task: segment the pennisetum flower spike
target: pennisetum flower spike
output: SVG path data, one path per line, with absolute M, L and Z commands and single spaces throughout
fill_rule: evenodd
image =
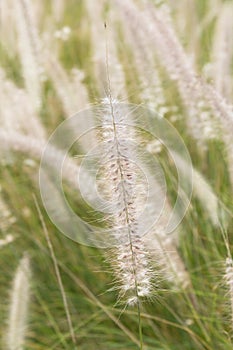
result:
M 133 130 L 129 126 L 124 123 L 124 114 L 120 102 L 116 99 L 109 98 L 103 99 L 101 108 L 102 120 L 102 139 L 104 151 L 103 175 L 106 178 L 105 191 L 110 199 L 113 206 L 113 211 L 109 218 L 109 222 L 114 240 L 118 242 L 118 246 L 114 253 L 115 259 L 113 265 L 120 287 L 120 297 L 125 297 L 127 304 L 137 304 L 140 297 L 146 297 L 150 296 L 152 288 L 152 273 L 147 252 L 141 237 L 140 226 L 137 218 L 143 204 L 142 200 L 144 194 L 142 183 L 137 178 L 137 168 L 132 160 L 135 159 L 135 150 L 133 146 L 134 136 Z
M 8 322 L 9 324 L 8 329 L 6 335 L 6 348 L 9 350 L 24 350 L 26 331 L 27 319 L 29 299 L 29 292 L 30 288 L 29 284 L 30 278 L 30 261 L 28 255 L 24 253 L 24 255 L 20 262 L 15 275 L 12 286 L 11 297 Z

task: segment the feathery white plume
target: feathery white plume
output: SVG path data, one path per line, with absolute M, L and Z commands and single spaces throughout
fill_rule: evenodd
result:
M 13 0 L 15 18 L 14 19 L 18 37 L 17 44 L 18 42 L 18 47 L 26 89 L 29 95 L 35 109 L 39 109 L 41 104 L 41 89 L 42 71 L 43 61 L 41 55 L 41 47 L 36 25 L 35 14 L 33 10 L 33 3 L 29 0 Z
M 8 321 L 9 323 L 8 330 L 6 334 L 6 345 L 8 350 L 24 350 L 26 332 L 27 324 L 27 319 L 29 299 L 29 294 L 30 266 L 30 262 L 29 258 L 26 253 L 21 260 L 17 269 L 14 279 L 11 294 L 10 308 L 9 313 L 9 317 Z
M 120 297 L 125 297 L 128 304 L 132 305 L 138 303 L 140 297 L 146 297 L 150 296 L 152 288 L 152 272 L 150 266 L 149 257 L 141 236 L 142 235 L 140 222 L 138 220 L 139 214 L 142 209 L 143 203 L 143 196 L 147 195 L 144 185 L 137 177 L 137 170 L 134 163 L 135 157 L 135 150 L 133 146 L 134 136 L 133 130 L 125 124 L 125 119 L 127 111 L 122 109 L 121 105 L 117 99 L 105 98 L 102 102 L 102 108 L 101 112 L 102 120 L 102 136 L 104 152 L 102 167 L 105 180 L 105 189 L 113 209 L 111 214 L 108 218 L 113 237 L 117 243 L 117 247 L 114 252 L 115 258 L 113 264 L 119 285 L 120 293 Z
M 233 328 L 233 261 L 231 257 L 227 257 L 226 259 L 225 270 L 225 277 L 226 283 L 228 287 L 229 297 L 231 308 L 232 326 Z

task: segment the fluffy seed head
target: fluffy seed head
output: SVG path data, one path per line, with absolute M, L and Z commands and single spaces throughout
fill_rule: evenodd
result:
M 138 221 L 138 215 L 143 205 L 142 198 L 146 196 L 146 188 L 143 184 L 142 180 L 138 177 L 138 170 L 134 160 L 136 159 L 136 151 L 134 146 L 135 140 L 134 129 L 128 125 L 129 119 L 129 112 L 116 99 L 106 98 L 102 102 L 101 114 L 102 116 L 102 122 L 103 160 L 103 175 L 106 179 L 105 186 L 105 190 L 108 194 L 108 198 L 111 202 L 113 210 L 108 219 L 112 234 L 117 244 L 117 248 L 114 253 L 115 257 L 113 265 L 118 281 L 120 292 L 120 297 L 126 297 L 127 303 L 131 305 L 136 303 L 140 297 L 147 297 L 151 294 L 152 284 L 151 272 L 148 254 L 141 238 L 140 225 Z

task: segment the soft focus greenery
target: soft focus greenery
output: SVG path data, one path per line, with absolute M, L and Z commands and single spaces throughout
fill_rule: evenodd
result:
M 0 248 L 0 338 L 4 338 L 7 322 L 9 298 L 11 283 L 19 261 L 25 251 L 29 253 L 32 271 L 31 286 L 31 299 L 25 350 L 66 349 L 74 349 L 54 268 L 34 199 L 36 197 L 42 212 L 55 252 L 62 278 L 77 339 L 77 349 L 83 350 L 138 349 L 138 345 L 121 329 L 122 324 L 138 340 L 138 317 L 136 308 L 128 308 L 124 309 L 124 305 L 115 305 L 118 292 L 108 291 L 112 287 L 114 278 L 101 250 L 83 246 L 70 240 L 60 233 L 49 219 L 42 205 L 38 188 L 38 174 L 39 162 L 27 163 L 27 155 L 13 154 L 0 158 L 0 196 L 9 207 L 15 222 L 0 232 L 0 239 L 11 233 L 16 237 L 13 242 Z M 192 281 L 192 288 L 185 290 L 178 290 L 166 281 L 161 281 L 152 299 L 142 304 L 142 322 L 144 343 L 147 350 L 232 350 L 232 318 L 227 288 L 224 281 L 224 265 L 227 254 L 222 232 L 226 227 L 214 227 L 206 212 L 197 199 L 193 197 L 189 210 L 182 223 L 179 251 Z M 74 67 L 82 68 L 85 73 L 84 82 L 88 89 L 90 102 L 97 101 L 100 94 L 93 74 L 91 41 L 85 1 L 67 0 L 64 15 L 60 22 L 56 23 L 57 29 L 68 25 L 71 29 L 71 35 L 67 41 L 58 43 L 59 47 L 60 61 L 67 71 Z M 223 145 L 218 141 L 209 141 L 208 150 L 203 153 L 186 130 L 184 119 L 180 119 L 174 124 L 186 143 L 194 165 L 208 181 L 219 198 L 232 214 L 232 194 Z M 43 104 L 40 111 L 40 118 L 49 135 L 64 118 L 64 111 L 51 81 L 47 80 L 43 84 Z M 140 103 L 134 65 L 133 54 L 119 27 L 118 53 L 125 70 L 126 84 L 130 102 Z M 7 77 L 21 87 L 23 83 L 18 56 L 12 58 L 4 47 L 0 45 L 0 64 L 7 73 Z M 196 47 L 198 65 L 200 70 L 209 59 L 215 16 L 205 28 Z M 197 19 L 201 23 L 206 18 L 211 7 L 212 0 L 194 0 Z M 176 86 L 169 86 L 166 74 L 160 69 L 168 101 L 177 101 Z M 44 1 L 42 20 L 39 24 L 41 32 L 45 29 L 52 11 L 50 2 Z M 86 215 L 85 209 L 79 202 L 78 197 L 67 188 L 68 197 L 72 199 L 72 207 Z M 230 243 L 233 235 L 232 219 L 229 214 L 227 230 Z M 190 53 L 188 32 L 180 35 L 183 43 Z M 179 104 L 180 114 L 185 113 Z M 178 15 L 174 9 L 174 19 Z

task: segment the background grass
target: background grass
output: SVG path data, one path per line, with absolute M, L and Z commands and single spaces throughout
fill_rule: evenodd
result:
M 122 313 L 122 305 L 114 306 L 118 295 L 113 291 L 108 291 L 112 285 L 113 277 L 101 250 L 80 245 L 70 240 L 60 233 L 49 219 L 42 205 L 38 188 L 38 161 L 29 164 L 27 155 L 1 152 L 0 183 L 1 189 L 0 196 L 8 206 L 15 222 L 0 231 L 1 239 L 10 233 L 16 237 L 12 243 L 0 248 L 0 338 L 4 338 L 6 331 L 11 283 L 19 261 L 25 251 L 29 253 L 32 271 L 30 308 L 25 349 L 31 350 L 56 349 L 73 349 L 60 291 L 49 251 L 33 197 L 35 195 L 41 209 L 58 261 L 78 344 L 76 348 L 85 350 L 138 349 L 138 347 L 121 328 L 120 323 L 138 339 L 138 319 L 136 309 L 127 307 Z M 158 289 L 154 291 L 154 298 L 142 305 L 142 319 L 144 339 L 147 350 L 179 350 L 228 350 L 232 349 L 232 324 L 228 293 L 224 281 L 224 263 L 227 254 L 220 227 L 213 226 L 205 209 L 199 202 L 197 198 L 193 198 L 189 210 L 182 223 L 179 251 L 192 281 L 192 288 L 187 290 L 178 290 L 166 281 L 162 281 Z M 83 70 L 85 74 L 83 82 L 88 91 L 90 102 L 96 101 L 100 95 L 94 74 L 89 16 L 85 7 L 85 1 L 67 0 L 65 4 L 64 12 L 62 18 L 54 24 L 54 30 L 68 25 L 71 29 L 71 34 L 68 40 L 64 42 L 57 40 L 59 60 L 67 72 L 76 67 Z M 177 94 L 176 88 L 168 79 L 165 73 L 160 69 L 164 90 L 169 103 L 177 103 L 181 117 L 174 124 L 184 140 L 192 159 L 193 164 L 206 178 L 218 197 L 232 214 L 232 193 L 223 143 L 219 141 L 209 141 L 207 151 L 203 152 L 189 134 L 183 116 L 185 112 Z M 42 106 L 38 116 L 49 134 L 64 120 L 64 110 L 52 83 L 49 79 L 43 83 Z M 124 29 L 118 27 L 118 54 L 125 73 L 127 90 L 130 102 L 140 103 L 134 56 L 124 36 Z M 20 87 L 24 85 L 19 57 L 10 55 L 7 47 L 1 44 L 0 49 L 0 66 L 5 70 L 7 77 Z M 195 53 L 200 74 L 205 63 L 209 61 L 216 16 L 201 33 Z M 39 25 L 40 35 L 47 29 L 52 13 L 51 2 L 43 1 L 42 12 Z M 196 0 L 195 5 L 197 24 L 201 24 L 211 7 L 211 1 Z M 73 202 L 73 207 L 77 207 L 85 216 L 89 215 L 76 196 L 67 188 L 68 193 Z M 232 217 L 228 218 L 227 232 L 232 250 Z M 187 50 L 191 39 L 185 31 L 180 37 Z M 173 10 L 174 22 L 181 14 Z M 0 219 L 3 223 L 3 213 L 0 213 Z M 114 316 L 115 323 L 109 315 Z

